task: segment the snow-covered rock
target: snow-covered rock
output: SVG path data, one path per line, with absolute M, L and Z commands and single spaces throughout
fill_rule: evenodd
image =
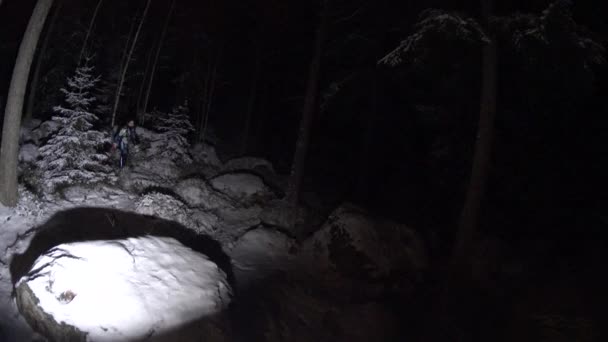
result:
M 191 153 L 195 162 L 205 165 L 217 168 L 222 168 L 222 163 L 218 157 L 214 147 L 210 145 L 201 143 L 198 143 L 191 147 Z
M 153 339 L 183 325 L 216 315 L 226 309 L 231 300 L 232 291 L 225 273 L 206 255 L 196 252 L 172 238 L 166 237 L 145 236 L 118 240 L 78 242 L 63 244 L 50 249 L 37 259 L 28 275 L 21 279 L 17 285 L 17 303 L 30 322 L 35 321 L 38 329 L 52 340 L 63 341 L 70 335 L 80 340 L 96 341 L 107 341 Z M 36 310 L 45 313 L 32 315 Z M 70 334 L 65 334 L 72 327 Z
M 42 122 L 37 128 L 31 131 L 31 139 L 35 144 L 39 146 L 43 144 L 48 140 L 61 129 L 61 125 L 57 122 L 52 120 Z
M 205 180 L 198 178 L 190 178 L 181 181 L 176 185 L 174 189 L 177 194 L 188 203 L 189 206 L 194 207 L 202 208 L 206 210 L 212 210 L 230 207 L 234 206 L 233 205 L 232 201 L 226 196 L 220 193 L 209 185 Z
M 29 143 L 28 143 L 26 144 L 25 144 L 20 147 L 18 159 L 20 164 L 21 163 L 30 164 L 36 161 L 39 155 L 39 151 L 37 146 L 33 144 Z
M 307 268 L 313 267 L 315 271 L 335 272 L 341 276 L 351 278 L 378 279 L 398 274 L 402 275 L 406 274 L 413 278 L 418 278 L 422 270 L 427 266 L 426 253 L 423 242 L 416 232 L 402 225 L 389 221 L 374 218 L 360 208 L 347 204 L 341 206 L 332 213 L 325 224 L 311 237 L 303 242 L 299 260 Z
M 40 126 L 41 122 L 40 120 L 36 119 L 30 119 L 32 120 L 27 120 L 22 122 L 22 126 L 21 126 L 19 142 L 22 144 L 33 142 L 32 131 L 36 128 Z
M 274 166 L 268 161 L 264 159 L 255 157 L 241 157 L 228 160 L 223 167 L 223 172 L 229 172 L 247 170 L 261 170 L 265 169 L 275 174 Z
M 294 225 L 299 226 L 303 225 L 306 219 L 306 209 L 302 207 L 293 208 L 291 205 L 282 199 L 276 199 L 268 202 L 260 214 L 260 219 L 265 225 L 280 228 L 284 230 L 292 230 Z
M 230 208 L 226 208 L 216 211 L 221 220 L 218 224 L 218 234 L 217 238 L 222 241 L 232 241 L 242 235 L 249 230 L 256 227 L 262 223 L 259 218 L 261 211 L 261 207 L 256 206 L 245 208 L 238 207 Z
M 131 157 L 130 166 L 120 171 L 119 176 L 119 182 L 124 189 L 134 192 L 139 193 L 150 187 L 173 187 L 180 174 L 180 168 L 170 160 L 164 159 L 145 158 L 139 154 L 136 150 Z
M 270 191 L 259 176 L 248 173 L 228 173 L 215 177 L 210 180 L 210 184 L 217 190 L 240 202 L 250 202 L 258 200 L 268 200 L 272 195 Z
M 239 239 L 235 242 L 234 246 L 228 253 L 233 260 L 234 271 L 237 283 L 240 287 L 247 287 L 249 284 L 257 282 L 279 271 L 285 271 L 291 266 L 294 258 L 295 240 L 276 230 L 262 227 L 248 231 Z
M 172 196 L 156 192 L 152 192 L 143 196 L 135 202 L 135 212 L 140 214 L 154 216 L 168 220 L 175 221 L 187 227 L 194 229 L 198 229 L 196 222 L 191 217 L 188 207 L 182 202 Z
M 273 192 L 277 193 L 278 197 L 282 197 L 287 185 L 287 176 L 282 176 L 277 174 L 272 164 L 268 161 L 264 159 L 255 157 L 242 157 L 238 158 L 232 159 L 225 163 L 221 171 L 223 173 L 249 172 L 261 177 L 264 182 Z
M 61 190 L 62 199 L 69 202 L 74 205 L 101 206 L 117 208 L 120 207 L 129 207 L 131 202 L 138 196 L 129 193 L 119 188 L 101 184 L 96 184 L 92 185 L 77 185 L 67 187 Z

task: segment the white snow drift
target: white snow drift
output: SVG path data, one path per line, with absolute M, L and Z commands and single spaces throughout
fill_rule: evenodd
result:
M 230 301 L 231 291 L 224 272 L 204 255 L 187 248 L 175 239 L 148 236 L 123 240 L 82 242 L 59 245 L 38 258 L 33 267 L 34 273 L 20 280 L 25 281 L 40 301 L 39 305 L 58 322 L 64 322 L 88 333 L 88 339 L 92 341 L 111 341 L 137 339 L 171 330 L 197 319 L 218 313 L 224 309 Z

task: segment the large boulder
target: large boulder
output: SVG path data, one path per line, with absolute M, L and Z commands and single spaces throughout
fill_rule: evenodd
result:
M 212 146 L 207 144 L 197 143 L 191 147 L 191 153 L 194 161 L 197 163 L 216 168 L 222 168 L 222 163 L 218 157 L 215 148 Z
M 252 199 L 246 200 L 231 197 L 227 194 L 213 187 L 211 183 L 199 178 L 191 178 L 180 181 L 174 189 L 175 193 L 188 205 L 192 213 L 199 213 L 196 215 L 214 215 L 217 219 L 211 228 L 212 234 L 215 238 L 221 241 L 230 242 L 235 240 L 249 230 L 260 225 L 261 221 L 262 206 L 252 202 Z
M 192 217 L 189 208 L 181 201 L 169 195 L 156 192 L 152 192 L 141 197 L 135 204 L 135 212 L 140 214 L 159 217 L 160 218 L 177 222 L 189 228 L 204 232 L 208 226 L 213 224 L 210 222 L 205 222 L 209 224 L 203 225 L 202 219 L 194 220 Z
M 36 145 L 41 146 L 55 134 L 60 130 L 61 126 L 57 121 L 50 120 L 42 123 L 36 128 L 31 131 L 31 135 L 27 138 L 32 140 Z
M 30 164 L 34 163 L 37 159 L 39 155 L 39 151 L 37 146 L 31 143 L 28 143 L 21 146 L 19 152 L 18 159 L 19 163 Z
M 270 172 L 275 173 L 273 166 L 270 162 L 264 159 L 255 157 L 241 157 L 228 160 L 224 165 L 222 170 L 225 172 L 230 172 L 246 170 L 266 170 Z
M 220 193 L 204 180 L 199 178 L 190 178 L 181 181 L 175 186 L 174 190 L 189 206 L 199 208 L 206 210 L 214 210 L 233 206 L 233 201 L 225 195 Z
M 271 228 L 259 227 L 259 228 L 248 231 L 234 243 L 232 248 L 228 253 L 233 260 L 233 264 L 237 284 L 241 287 L 245 288 L 252 283 L 256 283 L 277 273 L 283 271 L 287 271 L 293 263 L 296 246 L 295 240 L 291 238 L 283 233 Z
M 218 191 L 241 203 L 250 203 L 263 202 L 270 199 L 274 196 L 260 177 L 254 174 L 242 172 L 243 173 L 226 173 L 213 178 L 210 181 L 211 186 Z
M 255 157 L 241 157 L 229 160 L 225 163 L 222 169 L 222 173 L 248 172 L 256 174 L 263 179 L 264 183 L 274 191 L 280 197 L 284 195 L 287 183 L 287 177 L 277 175 L 273 166 L 270 162 L 264 159 Z
M 89 185 L 76 185 L 63 188 L 60 193 L 62 199 L 75 205 L 101 206 L 110 207 L 119 207 L 124 203 L 129 203 L 136 199 L 137 196 L 126 192 L 119 188 L 103 184 L 93 184 Z
M 155 187 L 173 187 L 180 174 L 180 168 L 170 160 L 162 159 L 145 158 L 134 155 L 130 163 L 130 167 L 121 170 L 119 174 L 119 181 L 122 187 L 130 191 L 139 193 L 148 188 Z
M 372 217 L 362 209 L 347 204 L 341 206 L 332 213 L 324 225 L 313 235 L 302 243 L 299 260 L 305 268 L 314 269 L 314 272 L 331 273 L 344 278 L 375 282 L 382 279 L 406 278 L 413 281 L 419 279 L 423 271 L 427 266 L 427 258 L 424 244 L 416 232 L 403 225 L 390 221 Z
M 22 144 L 29 143 L 33 142 L 32 133 L 33 130 L 39 126 L 40 126 L 41 122 L 42 121 L 35 119 L 31 119 L 33 120 L 28 120 L 23 122 L 21 126 L 19 142 Z

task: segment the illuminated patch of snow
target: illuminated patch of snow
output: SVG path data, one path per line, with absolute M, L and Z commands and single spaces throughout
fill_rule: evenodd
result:
M 58 322 L 64 322 L 88 333 L 91 341 L 111 341 L 141 338 L 173 329 L 197 319 L 218 313 L 223 310 L 230 301 L 231 291 L 226 279 L 226 274 L 204 255 L 187 248 L 174 239 L 148 236 L 123 240 L 82 242 L 60 245 L 47 252 L 36 261 L 32 269 L 39 271 L 23 278 L 40 301 L 39 305 Z

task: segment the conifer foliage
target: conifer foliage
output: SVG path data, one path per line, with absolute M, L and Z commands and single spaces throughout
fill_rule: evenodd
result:
M 67 87 L 60 90 L 65 94 L 65 106 L 56 106 L 53 110 L 57 113 L 51 120 L 57 122 L 61 128 L 40 150 L 41 159 L 37 163 L 37 176 L 34 183 L 38 183 L 38 188 L 45 193 L 53 193 L 60 187 L 75 184 L 89 184 L 103 182 L 112 182 L 116 180 L 109 158 L 102 150 L 109 137 L 93 128 L 100 119 L 93 113 L 96 99 L 93 93 L 100 77 L 93 76 L 93 67 L 89 66 L 90 57 L 86 64 L 77 68 L 74 75 L 67 80 Z
M 169 113 L 164 113 L 156 112 L 149 116 L 148 122 L 151 122 L 152 128 L 156 131 L 161 134 L 161 139 L 152 142 L 151 148 L 158 151 L 157 155 L 166 159 L 170 159 L 174 162 L 180 164 L 187 164 L 193 162 L 189 153 L 190 142 L 188 138 L 195 130 L 191 123 L 188 105 L 184 104 L 176 107 Z

